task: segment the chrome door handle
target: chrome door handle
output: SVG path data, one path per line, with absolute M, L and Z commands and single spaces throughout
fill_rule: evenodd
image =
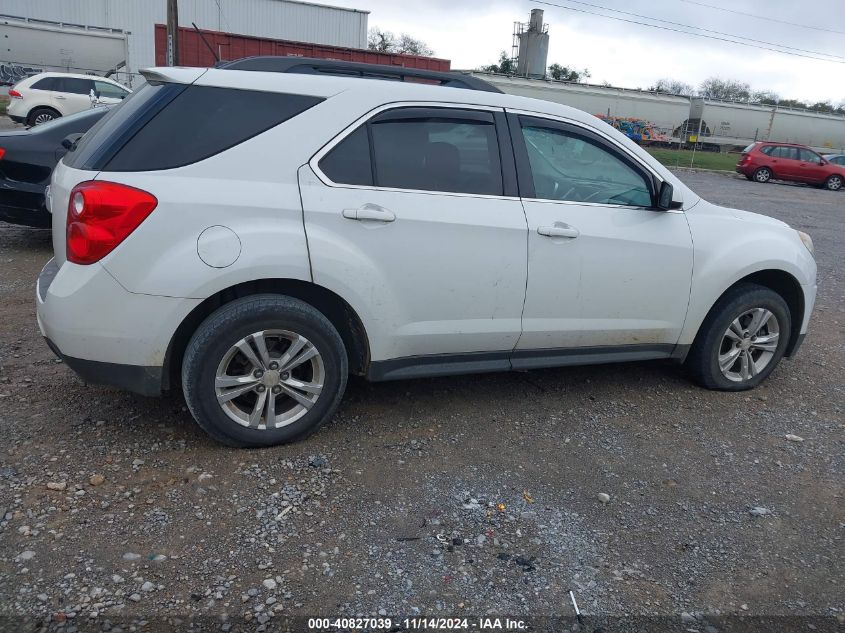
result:
M 573 239 L 578 237 L 581 233 L 576 229 L 569 226 L 547 226 L 545 227 L 539 227 L 537 230 L 538 234 L 550 237 L 561 237 Z
M 381 207 L 374 205 L 366 205 L 357 209 L 344 209 L 342 213 L 344 218 L 361 221 L 366 220 L 384 222 L 393 222 L 396 218 L 394 213 Z

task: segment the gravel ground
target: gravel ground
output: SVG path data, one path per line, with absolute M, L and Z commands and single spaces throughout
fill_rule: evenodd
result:
M 712 393 L 691 385 L 675 365 L 656 362 L 372 384 L 352 379 L 337 418 L 306 443 L 244 452 L 217 446 L 196 427 L 180 398 L 148 399 L 83 383 L 46 348 L 35 325 L 33 280 L 52 251 L 48 233 L 0 224 L 0 406 L 0 629 L 108 630 L 113 626 L 149 630 L 202 622 L 210 629 L 274 630 L 288 616 L 481 616 L 571 616 L 569 589 L 589 616 L 668 616 L 689 631 L 728 630 L 720 615 L 816 616 L 818 630 L 834 630 L 845 622 L 845 502 L 844 325 L 845 195 L 783 184 L 758 185 L 729 175 L 683 172 L 680 176 L 711 201 L 776 216 L 814 235 L 820 266 L 820 294 L 810 333 L 800 353 L 753 393 Z

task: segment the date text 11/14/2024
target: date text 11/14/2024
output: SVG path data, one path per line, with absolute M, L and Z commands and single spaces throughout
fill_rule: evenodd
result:
M 511 618 L 484 617 L 474 618 L 438 618 L 414 617 L 401 619 L 383 618 L 309 618 L 308 623 L 308 629 L 314 631 L 326 630 L 330 631 L 339 630 L 366 630 L 393 629 L 397 624 L 407 630 L 433 631 L 440 630 L 474 630 L 483 631 L 504 630 L 518 631 L 527 629 L 527 624 L 524 620 Z

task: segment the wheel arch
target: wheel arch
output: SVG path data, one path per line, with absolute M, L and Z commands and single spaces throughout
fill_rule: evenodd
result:
M 59 119 L 63 116 L 59 110 L 52 106 L 48 105 L 39 104 L 31 107 L 27 113 L 26 118 L 27 123 L 32 116 L 35 111 L 40 110 L 49 110 L 53 112 Z
M 745 283 L 753 283 L 770 289 L 780 295 L 786 302 L 790 312 L 790 325 L 789 340 L 784 355 L 789 358 L 795 350 L 800 340 L 800 333 L 806 309 L 804 294 L 800 283 L 793 275 L 783 269 L 764 269 L 749 274 L 737 280 L 724 290 L 712 304 L 704 318 L 698 326 L 695 338 L 699 336 L 702 328 L 707 322 L 716 307 L 725 295 L 739 285 Z
M 297 298 L 311 305 L 325 315 L 339 332 L 347 352 L 350 373 L 364 375 L 370 362 L 369 340 L 362 321 L 353 308 L 339 295 L 315 283 L 292 279 L 260 279 L 240 283 L 222 290 L 207 298 L 190 312 L 182 321 L 172 336 L 165 355 L 162 379 L 163 390 L 179 389 L 182 360 L 189 341 L 200 324 L 211 314 L 224 305 L 241 298 L 258 294 L 278 294 Z

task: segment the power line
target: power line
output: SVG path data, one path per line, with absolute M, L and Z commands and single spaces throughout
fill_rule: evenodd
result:
M 542 4 L 576 12 L 583 13 L 632 24 L 709 39 L 726 42 L 739 45 L 793 56 L 834 63 L 845 64 L 845 59 L 831 59 L 830 57 L 839 57 L 824 53 L 817 53 L 821 55 L 827 55 L 828 57 L 818 57 L 797 52 L 792 52 L 778 48 L 773 48 L 713 35 L 693 32 L 656 24 L 652 24 L 610 15 L 606 15 L 601 13 L 541 0 L 532 0 L 536 4 Z M 662 20 L 645 16 L 637 16 L 656 21 Z M 616 10 L 604 7 L 598 7 L 606 10 L 620 12 Z M 688 28 L 698 28 L 688 25 L 679 25 Z M 730 37 L 740 37 L 726 34 Z M 576 0 L 566 0 L 572 2 Z
M 791 26 L 843 35 L 845 35 L 845 31 L 841 31 L 837 30 L 786 21 L 766 16 L 743 12 L 691 0 L 680 0 L 680 1 L 699 6 L 739 15 Z
M 776 43 L 723 32 L 696 26 L 689 25 L 659 18 L 655 18 L 644 15 L 594 4 L 580 0 L 564 0 L 567 2 L 630 16 L 680 27 L 694 29 L 704 32 L 727 37 L 734 38 L 765 45 L 809 54 L 835 58 L 845 61 L 845 57 L 827 53 L 793 47 Z

